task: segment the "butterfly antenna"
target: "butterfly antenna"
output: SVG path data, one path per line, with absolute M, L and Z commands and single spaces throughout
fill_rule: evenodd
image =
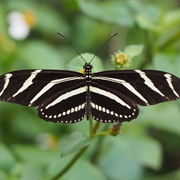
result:
M 78 54 L 85 62 L 86 64 L 87 62 L 86 61 L 80 53 L 75 47 L 65 36 L 58 32 L 57 33 L 57 34 L 64 38 L 72 47 Z
M 92 61 L 102 49 L 107 43 L 108 42 L 115 36 L 119 33 L 116 33 L 114 34 L 104 42 L 104 43 L 98 50 L 93 57 L 89 63 L 89 65 Z

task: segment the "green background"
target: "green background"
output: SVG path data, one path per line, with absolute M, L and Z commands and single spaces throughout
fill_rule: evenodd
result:
M 51 0 L 38 0 L 0 0 L 0 74 L 19 69 L 71 69 L 77 71 L 81 69 L 84 62 L 82 59 L 71 60 L 77 56 L 75 50 L 61 37 L 57 35 L 57 31 L 61 33 L 69 39 L 80 53 L 91 53 L 95 54 L 101 45 L 113 34 L 117 32 L 119 34 L 109 41 L 99 54 L 100 60 L 94 60 L 93 64 L 95 71 L 111 69 L 116 69 L 111 60 L 111 55 L 119 50 L 123 51 L 128 45 L 143 45 L 143 49 L 142 53 L 134 58 L 130 69 L 150 69 L 167 71 L 180 77 L 180 2 L 176 0 L 98 0 Z M 35 108 L 30 108 L 4 102 L 0 102 L 0 179 L 52 179 L 71 159 L 78 150 L 88 144 L 90 144 L 89 148 L 83 156 L 79 157 L 78 161 L 65 173 L 61 179 L 90 179 L 115 180 L 160 179 L 180 179 L 180 101 L 175 101 L 147 107 L 140 107 L 141 111 L 137 119 L 128 123 L 124 123 L 121 127 L 121 134 L 114 136 L 107 135 L 93 139 L 89 142 L 86 138 L 89 133 L 89 124 L 87 120 L 74 124 L 67 124 L 69 125 L 48 123 L 38 118 Z M 7 32 L 10 25 L 7 20 L 8 14 L 15 11 L 25 13 L 30 12 L 34 21 L 34 25 L 30 27 L 30 34 L 23 40 L 16 40 Z M 111 124 L 103 124 L 100 129 L 106 129 L 112 126 Z M 93 55 L 86 54 L 87 63 L 91 59 Z

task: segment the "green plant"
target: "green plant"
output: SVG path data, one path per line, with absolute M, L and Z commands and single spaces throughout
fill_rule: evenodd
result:
M 180 76 L 180 55 L 179 51 L 180 41 L 179 27 L 180 23 L 180 14 L 178 1 L 173 0 L 169 1 L 157 1 L 149 0 L 145 2 L 140 0 L 136 1 L 132 0 L 124 1 L 85 1 L 81 0 L 69 1 L 17 1 L 6 0 L 0 3 L 0 70 L 1 74 L 10 71 L 20 69 L 41 69 L 43 68 L 80 70 L 84 62 L 80 59 L 70 60 L 77 55 L 69 45 L 56 35 L 56 32 L 60 32 L 66 36 L 81 52 L 96 52 L 99 47 L 111 34 L 118 32 L 118 36 L 110 41 L 108 45 L 100 52 L 99 57 L 93 61 L 94 70 L 98 71 L 118 68 L 110 61 L 110 56 L 119 50 L 124 53 L 126 48 L 131 44 L 143 44 L 144 48 L 141 54 L 133 59 L 133 63 L 129 68 L 138 69 L 150 69 L 163 70 Z M 112 129 L 113 125 L 101 124 L 85 121 L 75 124 L 69 125 L 46 123 L 38 118 L 34 109 L 0 102 L 0 179 L 43 179 L 47 177 L 51 179 L 59 174 L 63 174 L 62 179 L 79 178 L 85 177 L 89 178 L 110 179 L 179 179 L 179 154 L 180 146 L 179 142 L 180 130 L 179 122 L 180 118 L 179 101 L 150 107 L 144 109 L 142 106 L 140 116 L 135 120 L 130 123 L 123 123 L 121 126 L 121 133 L 114 137 Z M 28 36 L 22 40 L 14 39 L 8 32 L 9 25 L 7 19 L 8 14 L 14 11 L 17 11 L 23 14 L 30 15 L 31 19 L 29 26 L 30 30 Z M 86 54 L 87 61 L 92 55 Z M 59 150 L 63 157 L 59 158 Z M 64 175 L 65 169 L 68 169 Z M 71 139 L 75 136 L 75 140 Z

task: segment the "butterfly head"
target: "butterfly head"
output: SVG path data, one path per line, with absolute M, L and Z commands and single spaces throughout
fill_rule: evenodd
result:
M 82 74 L 90 74 L 92 71 L 93 66 L 91 64 L 87 63 L 83 66 L 83 71 L 84 73 Z

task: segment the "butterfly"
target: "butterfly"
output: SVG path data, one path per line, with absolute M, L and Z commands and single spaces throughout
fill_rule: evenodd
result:
M 36 106 L 39 117 L 47 121 L 65 123 L 75 123 L 84 119 L 85 116 L 88 121 L 91 115 L 93 119 L 105 123 L 112 123 L 116 122 L 120 123 L 126 121 L 130 121 L 138 116 L 139 112 L 138 105 L 145 106 L 151 105 L 167 101 L 175 100 L 180 98 L 180 78 L 177 77 L 169 73 L 155 70 L 114 70 L 92 73 L 93 66 L 89 63 L 85 63 L 83 69 L 83 73 L 65 70 L 21 70 L 10 72 L 0 76 L 0 100 L 19 104 L 25 106 Z

